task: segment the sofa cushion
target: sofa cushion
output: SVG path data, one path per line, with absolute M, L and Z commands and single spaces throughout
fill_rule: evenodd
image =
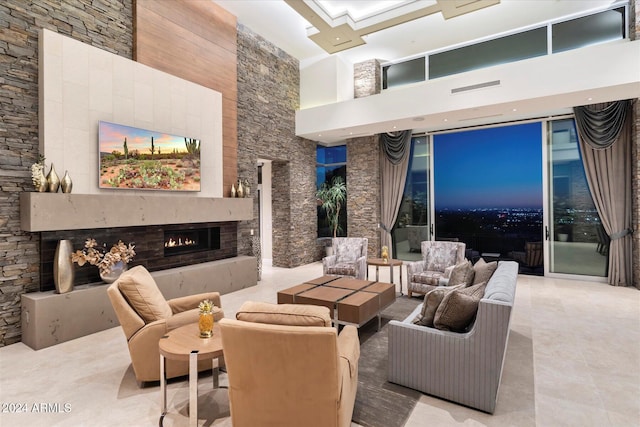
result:
M 438 245 L 436 241 L 433 245 L 428 247 L 427 255 L 426 270 L 444 272 L 446 268 L 455 263 L 456 255 L 457 247 L 450 245 Z
M 355 276 L 356 272 L 355 263 L 338 263 L 331 266 L 326 267 L 326 274 L 342 275 Z
M 439 281 L 443 274 L 444 273 L 433 271 L 426 271 L 421 273 L 415 274 L 410 278 L 411 282 L 429 285 L 434 286 L 439 286 Z
M 432 327 L 434 326 L 434 320 L 435 314 L 439 306 L 446 294 L 455 290 L 464 288 L 464 283 L 456 286 L 441 286 L 426 293 L 424 299 L 421 312 L 413 319 L 413 323 L 418 325 Z
M 515 295 L 515 289 L 514 282 L 516 281 L 518 272 L 518 267 L 517 263 L 501 262 L 499 267 L 493 275 L 487 286 L 486 290 L 484 294 L 484 298 L 505 302 L 513 304 Z
M 445 295 L 435 314 L 434 321 L 434 326 L 438 329 L 457 332 L 464 332 L 466 328 L 470 325 L 476 315 L 480 299 L 482 298 L 486 284 L 482 283 L 470 287 L 453 291 Z
M 256 302 L 248 301 L 242 304 L 240 309 L 236 314 L 236 319 L 249 322 L 293 326 L 331 326 L 331 321 L 329 309 L 323 306 L 319 306 L 295 304 L 274 304 L 262 302 Z
M 453 267 L 449 276 L 448 286 L 456 286 L 460 284 L 464 284 L 467 286 L 472 284 L 474 279 L 475 273 L 473 265 L 468 259 L 458 264 Z
M 170 318 L 173 314 L 170 306 L 160 291 L 155 281 L 145 267 L 141 266 L 136 266 L 121 274 L 117 281 L 118 288 L 128 302 L 146 323 L 149 323 L 157 320 Z
M 473 268 L 475 273 L 474 275 L 473 284 L 484 282 L 488 282 L 491 277 L 497 268 L 497 261 L 493 261 L 488 263 L 481 257 L 476 263 Z

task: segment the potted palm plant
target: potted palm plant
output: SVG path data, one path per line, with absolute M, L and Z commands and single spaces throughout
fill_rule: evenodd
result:
M 320 188 L 316 191 L 316 196 L 322 209 L 326 212 L 328 222 L 334 238 L 336 237 L 341 228 L 339 221 L 340 212 L 346 201 L 346 185 L 342 177 L 337 176 L 332 179 L 330 184 L 326 182 L 322 184 Z M 327 251 L 329 252 L 332 246 L 328 246 Z

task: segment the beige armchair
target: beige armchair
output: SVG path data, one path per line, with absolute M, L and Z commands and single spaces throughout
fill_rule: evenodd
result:
M 366 279 L 367 267 L 366 263 L 368 247 L 368 238 L 339 237 L 332 240 L 333 255 L 328 256 L 323 258 L 323 274 L 328 275 L 351 276 L 357 279 Z
M 331 323 L 328 308 L 317 306 L 245 302 L 236 315 L 237 319 L 222 319 L 220 325 L 228 377 L 231 416 L 233 427 L 277 426 L 282 427 L 350 427 L 357 387 L 358 365 L 360 350 L 357 329 L 352 326 L 345 326 L 339 335 Z
M 421 244 L 422 260 L 413 262 L 406 263 L 407 267 L 408 285 L 408 296 L 411 297 L 414 292 L 424 294 L 438 286 L 441 278 L 446 278 L 450 274 L 451 268 L 465 259 L 465 243 L 448 241 L 423 241 Z
M 125 272 L 107 289 L 107 293 L 127 340 L 134 373 L 138 382 L 158 381 L 160 377 L 159 349 L 158 340 L 169 331 L 190 323 L 197 322 L 199 314 L 198 304 L 205 299 L 211 300 L 218 309 L 214 311 L 214 320 L 220 320 L 223 316 L 219 292 L 206 293 L 165 300 L 153 278 L 143 266 L 136 266 Z M 165 365 L 168 378 L 188 375 L 188 362 L 167 360 Z M 198 368 L 202 370 L 211 369 L 211 362 L 204 361 Z

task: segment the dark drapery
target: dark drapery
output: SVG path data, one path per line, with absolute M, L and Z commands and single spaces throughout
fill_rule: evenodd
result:
M 625 100 L 574 108 L 579 138 L 579 145 L 589 188 L 604 229 L 611 239 L 609 254 L 609 271 L 608 284 L 616 286 L 632 285 L 632 201 L 631 140 L 632 136 L 630 114 L 632 105 L 630 100 Z
M 381 245 L 389 247 L 389 257 L 393 259 L 392 246 L 391 229 L 395 223 L 402 200 L 408 167 L 412 129 L 399 132 L 380 134 L 381 154 L 380 158 L 381 168 L 381 226 L 382 230 Z

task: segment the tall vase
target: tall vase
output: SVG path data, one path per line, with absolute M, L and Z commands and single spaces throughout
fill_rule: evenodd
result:
M 100 277 L 104 282 L 109 284 L 114 282 L 124 272 L 128 270 L 128 265 L 122 261 L 118 261 L 113 265 L 107 273 L 100 272 Z
M 238 181 L 237 193 L 237 197 L 242 198 L 244 197 L 244 190 L 241 181 Z
M 73 184 L 71 179 L 68 173 L 68 171 L 65 171 L 65 174 L 60 183 L 61 187 L 63 193 L 71 193 Z
M 52 162 L 50 171 L 48 175 L 47 174 L 48 191 L 54 193 L 58 192 L 58 190 L 60 186 L 60 180 L 55 170 L 54 165 Z
M 74 266 L 71 257 L 73 250 L 72 242 L 69 240 L 59 240 L 54 256 L 53 272 L 55 288 L 57 293 L 61 294 L 69 292 L 73 290 L 74 282 Z
M 46 192 L 48 188 L 48 183 L 47 178 L 44 174 L 44 169 L 41 169 L 39 175 L 38 180 L 38 184 L 35 189 L 39 192 Z

